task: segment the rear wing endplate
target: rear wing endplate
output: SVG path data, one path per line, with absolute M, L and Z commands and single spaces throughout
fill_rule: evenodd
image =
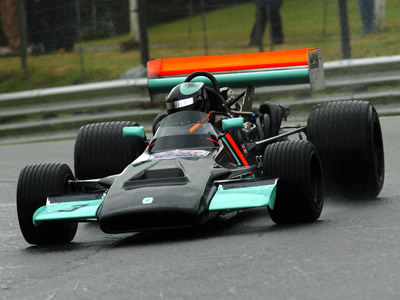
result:
M 182 83 L 189 74 L 198 71 L 206 71 L 213 74 L 221 86 L 225 86 L 233 88 L 252 88 L 264 86 L 268 86 L 302 84 L 310 84 L 313 91 L 321 90 L 325 88 L 325 80 L 323 67 L 322 54 L 320 48 L 307 48 L 303 49 L 280 51 L 241 54 L 179 58 L 160 59 L 149 61 L 147 65 L 148 75 L 148 87 L 151 98 L 154 99 L 154 95 L 167 93 L 176 85 Z M 212 86 L 211 81 L 205 77 L 198 77 L 193 80 L 203 82 L 208 86 Z

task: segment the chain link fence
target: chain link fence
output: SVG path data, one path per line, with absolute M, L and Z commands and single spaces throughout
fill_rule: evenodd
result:
M 10 23 L 6 20 L 11 11 L 4 6 L 4 2 L 13 2 L 24 10 L 19 9 L 18 35 L 27 43 L 21 43 L 27 54 L 24 59 L 28 76 L 34 76 L 34 70 L 39 69 L 48 63 L 62 75 L 71 76 L 70 72 L 62 73 L 63 68 L 76 70 L 80 75 L 67 83 L 75 83 L 116 79 L 130 68 L 144 63 L 140 57 L 147 54 L 149 58 L 207 55 L 281 50 L 306 47 L 321 47 L 327 60 L 355 57 L 365 57 L 398 54 L 398 40 L 396 36 L 400 28 L 400 3 L 396 0 L 313 0 L 306 1 L 290 0 L 221 0 L 217 1 L 205 0 L 118 0 L 0 0 L 1 17 L 3 29 L 0 33 L 0 44 L 3 49 L 7 48 L 7 40 L 10 40 Z M 366 12 L 367 2 L 372 3 L 373 9 L 372 16 Z M 148 42 L 144 44 L 139 41 L 145 35 Z M 19 68 L 18 64 L 13 63 L 8 68 Z M 366 29 L 372 21 L 372 30 Z M 0 60 L 0 66 L 4 63 L 7 58 Z M 59 53 L 65 53 L 71 57 L 63 56 Z M 47 76 L 58 76 L 52 73 Z M 138 5 L 138 1 L 146 6 Z M 21 18 L 25 18 L 25 22 L 21 22 Z

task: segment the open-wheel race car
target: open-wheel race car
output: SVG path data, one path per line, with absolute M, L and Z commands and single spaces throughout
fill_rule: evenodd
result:
M 134 122 L 126 121 L 99 123 L 83 126 L 79 131 L 75 145 L 74 162 L 75 177 L 69 166 L 62 163 L 45 163 L 26 166 L 20 173 L 17 190 L 17 208 L 20 227 L 26 242 L 33 244 L 69 243 L 75 236 L 78 222 L 97 221 L 102 231 L 109 233 L 135 232 L 196 226 L 218 217 L 228 218 L 245 209 L 266 207 L 273 221 L 278 224 L 316 221 L 320 216 L 323 207 L 325 184 L 355 197 L 376 197 L 381 191 L 384 180 L 384 152 L 379 118 L 372 104 L 364 101 L 350 101 L 332 102 L 313 107 L 305 125 L 287 126 L 281 125 L 289 113 L 286 109 L 272 102 L 265 102 L 255 111 L 252 106 L 255 87 L 275 85 L 310 83 L 313 90 L 324 89 L 324 75 L 321 55 L 318 48 L 263 53 L 157 60 L 148 62 L 148 88 L 152 98 L 167 92 L 167 111 L 158 115 L 153 122 L 153 137 L 148 141 L 143 127 Z M 231 88 L 246 88 L 244 93 L 234 97 Z

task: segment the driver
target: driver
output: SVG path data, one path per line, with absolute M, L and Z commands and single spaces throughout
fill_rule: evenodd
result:
M 203 82 L 185 82 L 180 84 L 173 88 L 167 97 L 166 107 L 168 114 L 180 111 L 188 110 L 208 112 L 209 110 L 209 101 L 207 92 L 205 86 Z

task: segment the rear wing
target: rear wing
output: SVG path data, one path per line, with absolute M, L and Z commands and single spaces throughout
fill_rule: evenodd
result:
M 264 86 L 268 86 L 302 84 L 310 84 L 313 91 L 321 90 L 325 88 L 325 82 L 321 50 L 318 48 L 307 48 L 292 50 L 230 55 L 192 57 L 180 58 L 160 59 L 149 61 L 147 65 L 148 77 L 148 88 L 152 101 L 155 99 L 155 95 L 168 93 L 173 87 L 183 82 L 188 75 L 197 71 L 206 71 L 213 74 L 221 86 L 225 86 L 233 88 L 252 88 Z M 212 86 L 211 81 L 205 77 L 197 77 L 192 81 L 199 81 L 203 82 L 208 86 Z

